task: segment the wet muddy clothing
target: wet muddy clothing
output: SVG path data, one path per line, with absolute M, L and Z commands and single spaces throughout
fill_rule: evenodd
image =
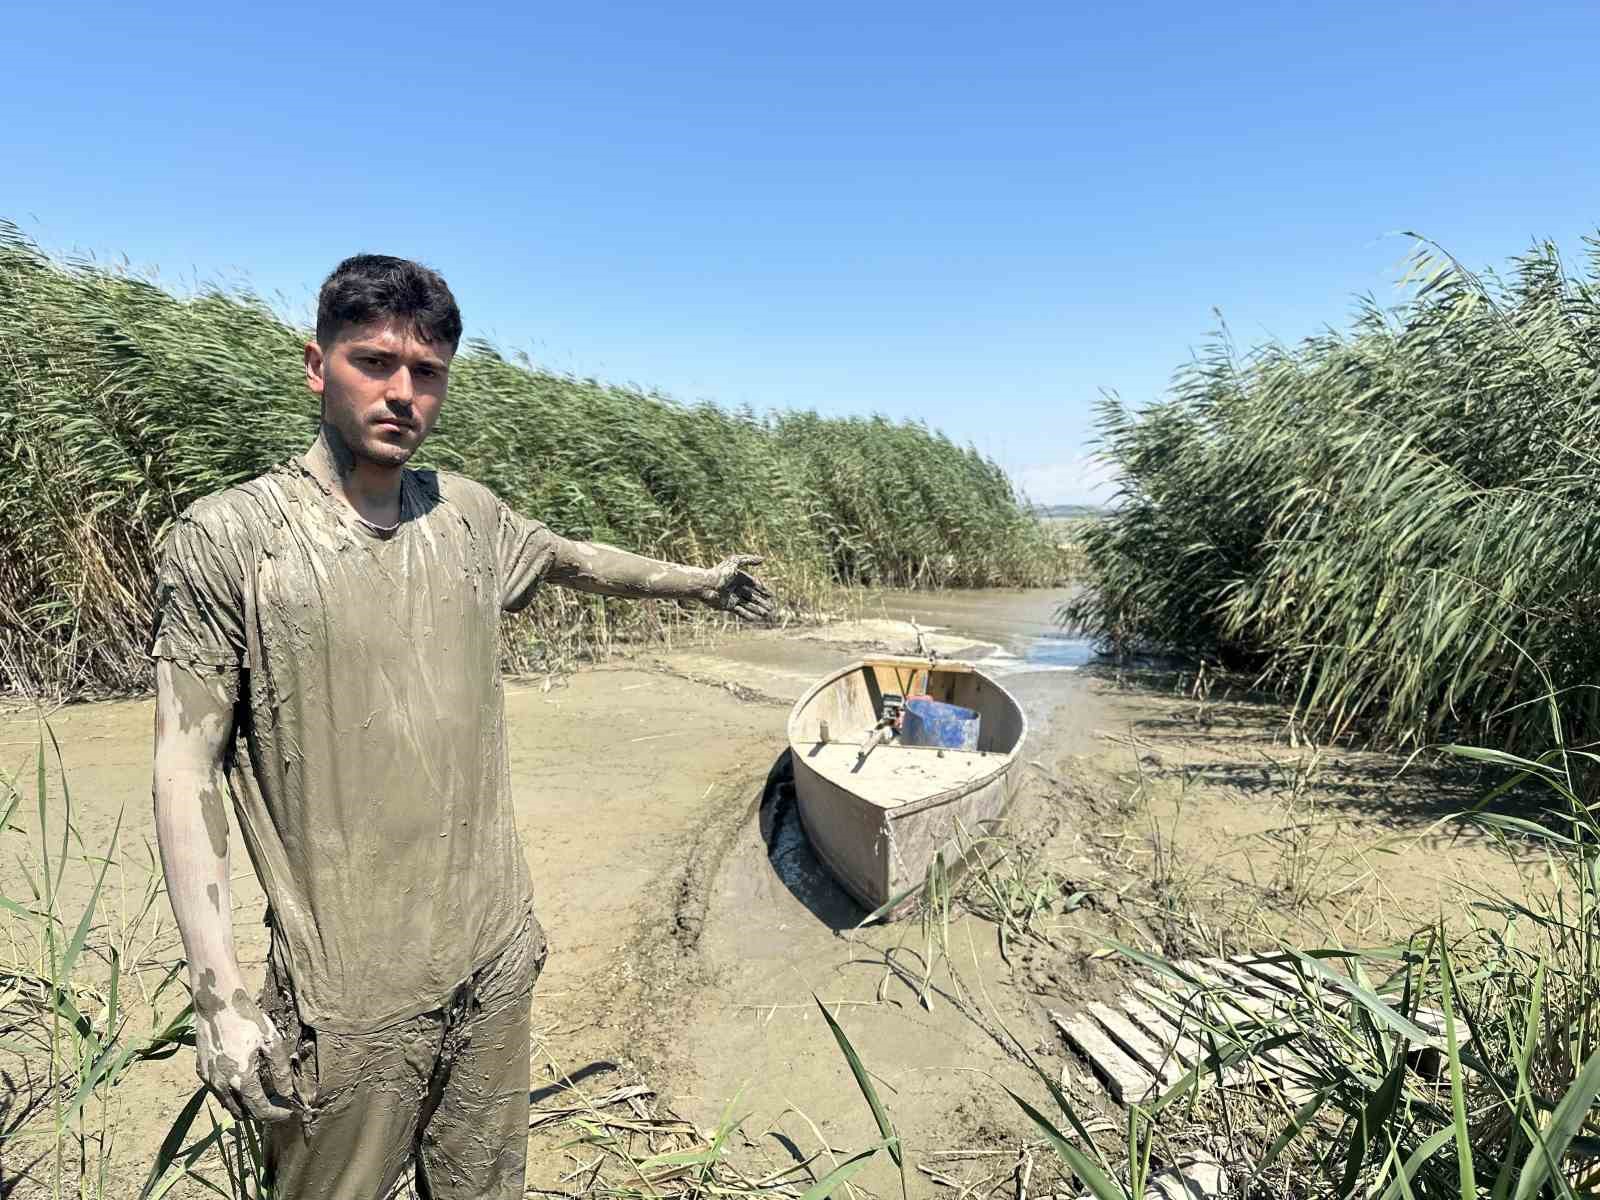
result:
M 446 472 L 403 470 L 399 524 L 387 532 L 369 524 L 293 459 L 256 479 L 197 501 L 180 517 L 163 550 L 151 654 L 203 670 L 238 674 L 237 741 L 226 762 L 234 803 L 304 1023 L 324 1032 L 367 1032 L 446 1005 L 457 987 L 513 942 L 531 903 L 531 885 L 511 809 L 498 652 L 498 614 L 523 607 L 570 543 L 509 509 L 482 485 Z
M 529 1110 L 530 992 L 546 958 L 543 932 L 531 915 L 509 948 L 454 991 L 447 1004 L 377 1033 L 342 1035 L 299 1026 L 276 969 L 270 966 L 261 1006 L 284 1036 L 297 1037 L 296 1089 L 305 1104 L 300 1118 L 265 1125 L 268 1164 L 277 1196 L 295 1200 L 383 1200 L 409 1165 L 417 1170 L 419 1194 L 436 1200 L 523 1200 Z

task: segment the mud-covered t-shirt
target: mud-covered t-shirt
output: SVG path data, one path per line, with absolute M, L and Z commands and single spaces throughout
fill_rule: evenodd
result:
M 443 1005 L 456 985 L 510 943 L 531 904 L 531 883 L 513 820 L 498 658 L 498 614 L 523 608 L 550 567 L 559 540 L 544 525 L 516 515 L 483 486 L 447 472 L 404 470 L 398 526 L 388 532 L 368 524 L 292 459 L 260 477 L 197 501 L 178 519 L 161 556 L 152 656 L 238 676 L 237 735 L 226 765 L 240 828 L 262 885 L 303 1021 L 335 1032 L 362 1032 Z

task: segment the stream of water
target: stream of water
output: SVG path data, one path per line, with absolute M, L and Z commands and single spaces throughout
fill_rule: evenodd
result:
M 1062 703 L 1070 702 L 1079 684 L 1076 671 L 1097 658 L 1091 641 L 1064 633 L 1056 619 L 1057 611 L 1075 592 L 1065 589 L 1003 589 L 870 592 L 862 616 L 916 621 L 919 626 L 993 645 L 998 649 L 975 655 L 987 674 L 1000 679 L 1026 712 L 1032 729 L 1031 739 L 1044 739 L 1050 735 L 1053 714 Z
M 984 589 L 921 592 L 884 590 L 869 592 L 863 615 L 916 621 L 919 625 L 997 645 L 999 650 L 985 657 L 986 668 L 996 675 L 1079 668 L 1097 657 L 1091 641 L 1064 633 L 1055 619 L 1060 606 L 1074 595 L 1073 589 Z

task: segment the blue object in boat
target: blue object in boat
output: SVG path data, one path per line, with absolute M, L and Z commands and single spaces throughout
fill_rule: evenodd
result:
M 979 730 L 979 715 L 976 711 L 960 706 L 937 701 L 925 696 L 916 696 L 905 699 L 899 739 L 902 745 L 934 747 L 973 751 L 977 750 Z

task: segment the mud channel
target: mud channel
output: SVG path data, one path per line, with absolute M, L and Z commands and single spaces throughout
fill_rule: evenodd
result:
M 1182 679 L 1138 686 L 1090 662 L 1089 647 L 1059 634 L 1051 619 L 1065 592 L 874 595 L 851 619 L 820 628 L 749 633 L 671 653 L 650 652 L 562 679 L 507 681 L 506 702 L 516 812 L 552 951 L 535 1000 L 535 1110 L 578 1110 L 630 1086 L 649 1089 L 652 1107 L 711 1130 L 730 1109 L 744 1120 L 730 1145 L 754 1180 L 827 1147 L 841 1155 L 877 1141 L 876 1127 L 812 998 L 826 1001 L 862 1056 L 904 1141 L 912 1195 L 951 1195 L 986 1178 L 1010 1179 L 1033 1134 L 1004 1087 L 1047 1101 L 1018 1048 L 1029 1050 L 1111 1129 L 1116 1113 L 1051 1020 L 1125 987 L 1125 971 L 1105 948 L 1107 936 L 1174 952 L 1354 929 L 1350 922 L 1431 920 L 1462 877 L 1516 881 L 1518 868 L 1489 847 L 1438 832 L 1433 824 L 1457 799 L 1429 780 L 1397 794 L 1388 761 L 1340 752 L 1317 767 L 1320 807 L 1317 789 L 1293 785 L 1306 751 L 1284 742 L 1281 713 L 1246 700 L 1194 695 Z M 916 643 L 913 622 L 942 654 L 983 659 L 1028 711 L 1032 732 L 1021 756 L 1023 784 L 1008 818 L 1007 882 L 1023 913 L 1004 938 L 995 914 L 956 907 L 935 939 L 918 920 L 858 930 L 863 913 L 813 859 L 777 774 L 789 706 L 817 677 L 873 648 L 907 651 Z M 154 859 L 149 797 L 151 703 L 135 701 L 67 707 L 53 714 L 83 846 L 104 847 L 122 818 L 105 906 L 110 926 L 136 910 Z M 132 1072 L 114 1094 L 114 1175 L 133 1196 L 167 1127 L 195 1085 L 188 1052 Z M 529 1184 L 559 1195 L 582 1192 L 592 1151 L 575 1145 L 571 1123 L 535 1121 Z M 237 855 L 233 898 L 241 961 L 259 978 L 264 950 L 260 892 Z M 182 953 L 163 901 L 138 934 L 138 957 L 148 976 Z M 26 713 L 0 720 L 0 768 L 29 773 L 38 731 Z M 1270 831 L 1297 820 L 1345 847 L 1289 866 Z M 898 1175 L 883 1154 L 854 1181 L 871 1194 L 899 1193 Z M 6 896 L 21 886 L 11 851 L 33 834 L 23 811 L 0 869 Z M 1050 1194 L 1050 1166 L 1041 1163 L 1033 1194 Z

